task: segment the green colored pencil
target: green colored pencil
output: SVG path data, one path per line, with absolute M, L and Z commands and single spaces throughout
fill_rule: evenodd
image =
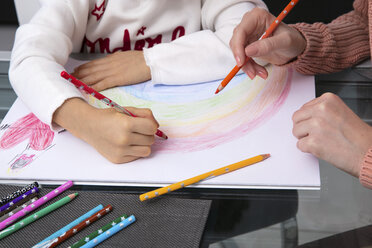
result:
M 71 246 L 68 248 L 77 248 L 82 246 L 102 233 L 106 231 L 115 225 L 119 223 L 128 217 L 128 216 L 124 214 L 124 215 L 121 216 L 112 221 L 104 226 L 98 230 L 97 230 L 86 236 L 80 240 L 76 242 Z
M 59 208 L 68 203 L 75 198 L 78 194 L 79 193 L 75 193 L 69 195 L 50 205 L 27 217 L 9 227 L 5 229 L 0 232 L 0 240 L 5 237 L 9 235 L 35 221 L 39 219 L 53 211 Z

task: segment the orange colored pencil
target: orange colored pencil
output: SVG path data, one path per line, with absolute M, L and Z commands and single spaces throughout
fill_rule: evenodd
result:
M 260 38 L 259 40 L 269 37 L 272 34 L 282 21 L 288 14 L 298 2 L 300 0 L 291 0 L 290 2 L 280 14 L 273 22 Z M 216 94 L 223 90 L 225 87 L 231 80 L 239 71 L 242 68 L 236 65 L 231 71 L 220 84 L 217 89 L 215 93 Z M 248 58 L 247 57 L 243 65 L 250 59 Z
M 140 195 L 140 200 L 143 201 L 174 191 L 178 189 L 183 188 L 189 185 L 197 183 L 204 180 L 224 174 L 228 173 L 264 160 L 271 156 L 268 154 L 262 154 L 233 164 L 226 166 L 220 168 L 188 179 L 172 184 L 168 186 L 151 191 Z

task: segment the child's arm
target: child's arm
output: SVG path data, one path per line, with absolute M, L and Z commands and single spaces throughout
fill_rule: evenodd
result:
M 234 28 L 240 21 L 245 12 L 249 11 L 257 6 L 265 8 L 265 6 L 261 0 L 241 1 L 237 0 L 231 1 L 212 1 L 208 0 L 203 2 L 201 13 L 202 30 L 194 33 L 188 34 L 169 43 L 163 43 L 147 49 L 143 51 L 130 51 L 118 52 L 101 59 L 89 62 L 77 68 L 74 75 L 98 91 L 116 86 L 134 84 L 152 79 L 152 83 L 175 84 L 182 84 L 195 83 L 219 79 L 224 77 L 234 65 L 234 59 L 228 45 L 230 39 Z M 187 15 L 180 10 L 180 15 Z M 200 14 L 194 13 L 194 18 Z
M 67 61 L 70 53 L 79 51 L 84 37 L 89 10 L 88 1 L 84 5 L 82 1 L 71 1 L 49 0 L 44 2 L 41 8 L 35 15 L 29 23 L 19 27 L 17 31 L 13 48 L 9 72 L 9 76 L 12 86 L 16 93 L 33 113 L 43 122 L 50 125 L 54 129 L 59 128 L 52 124 L 52 117 L 55 110 L 63 104 L 65 100 L 74 97 L 83 98 L 83 95 L 72 85 L 68 83 L 60 76 L 60 72 L 64 70 L 64 65 Z M 69 6 L 74 3 L 76 6 Z
M 100 110 L 91 106 L 83 100 L 83 96 L 75 87 L 60 76 L 60 72 L 64 70 L 63 66 L 66 62 L 71 51 L 79 52 L 85 33 L 90 1 L 80 0 L 63 1 L 59 0 L 47 0 L 40 11 L 36 14 L 31 23 L 21 26 L 17 32 L 9 72 L 9 76 L 13 87 L 20 98 L 39 119 L 54 128 L 58 125 L 68 130 L 74 135 L 92 145 L 95 149 L 112 162 L 119 163 L 126 162 L 149 155 L 151 151 L 150 147 L 154 140 L 154 135 L 158 126 L 154 118 L 149 110 L 129 109 L 139 117 L 135 118 L 119 113 L 113 109 Z
M 235 65 L 235 61 L 232 53 L 229 47 L 229 42 L 235 27 L 240 21 L 244 14 L 256 7 L 267 8 L 261 0 L 243 1 L 217 1 L 205 0 L 203 4 L 201 12 L 202 22 L 202 31 L 196 32 L 177 39 L 170 43 L 160 44 L 151 48 L 144 50 L 145 59 L 151 70 L 152 82 L 156 84 L 158 83 L 171 84 L 185 84 L 209 81 L 224 78 Z

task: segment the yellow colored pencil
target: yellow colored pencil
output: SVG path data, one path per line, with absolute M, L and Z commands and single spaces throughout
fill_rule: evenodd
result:
M 257 156 L 223 167 L 191 178 L 163 187 L 146 193 L 140 195 L 140 200 L 143 201 L 162 195 L 199 182 L 207 179 L 231 172 L 244 167 L 257 163 L 266 159 L 271 156 L 268 154 L 262 154 Z

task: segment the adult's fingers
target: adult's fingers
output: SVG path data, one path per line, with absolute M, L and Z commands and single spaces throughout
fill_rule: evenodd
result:
M 298 110 L 293 114 L 292 119 L 294 125 L 295 125 L 303 121 L 309 120 L 312 116 L 312 113 L 311 108 L 306 108 L 302 107 L 302 108 Z
M 230 41 L 230 46 L 237 64 L 239 67 L 243 65 L 245 60 L 245 53 L 244 49 L 247 43 L 247 33 L 241 25 L 239 25 L 234 29 L 234 33 L 231 40 Z
M 304 138 L 305 137 L 309 135 L 310 131 L 310 125 L 309 120 L 305 120 L 307 121 L 298 122 L 300 123 L 294 125 L 292 131 L 293 135 L 298 139 Z
M 230 41 L 230 45 L 238 66 L 242 66 L 245 60 L 245 55 L 244 48 L 250 41 L 257 40 L 260 34 L 258 32 L 265 29 L 264 22 L 261 21 L 262 15 L 263 10 L 259 8 L 256 8 L 251 11 L 246 13 L 243 17 L 241 21 L 234 30 L 232 38 Z M 261 25 L 262 27 L 258 26 Z
M 292 50 L 292 47 L 290 47 L 290 42 L 289 38 L 285 35 L 281 34 L 282 35 L 276 35 L 260 40 L 255 41 L 253 42 L 245 48 L 245 55 L 251 57 L 267 57 L 274 52 L 278 50 L 282 50 L 287 49 L 288 51 Z

